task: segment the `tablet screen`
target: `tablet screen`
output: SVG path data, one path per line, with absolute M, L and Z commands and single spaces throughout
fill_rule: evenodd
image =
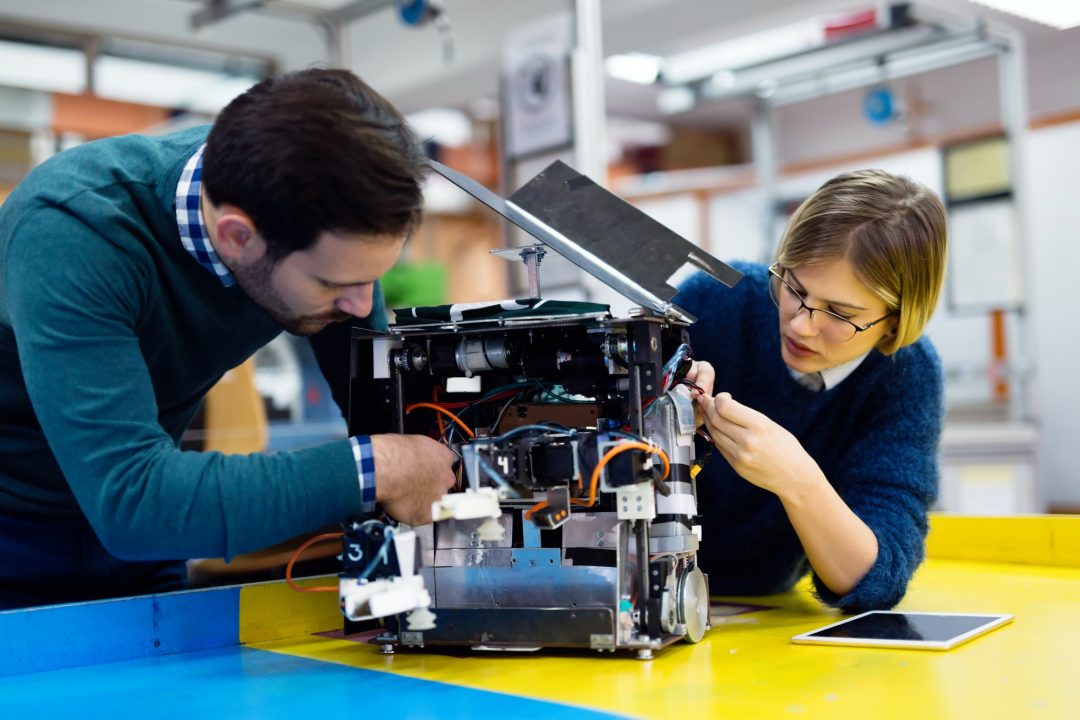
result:
M 832 643 L 871 644 L 924 645 L 929 647 L 946 648 L 987 631 L 1012 619 L 1010 615 L 976 615 L 937 613 L 911 613 L 874 611 L 798 636 L 795 641 L 824 640 Z

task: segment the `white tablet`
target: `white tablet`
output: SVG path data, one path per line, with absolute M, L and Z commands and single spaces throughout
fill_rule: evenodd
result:
M 1012 621 L 1014 616 L 1006 614 L 995 615 L 979 614 L 923 613 L 888 611 L 870 611 L 842 621 L 793 637 L 792 642 L 804 644 L 839 645 L 871 647 L 947 650 Z

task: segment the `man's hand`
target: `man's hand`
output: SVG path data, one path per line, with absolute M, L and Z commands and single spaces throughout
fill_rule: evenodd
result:
M 717 448 L 736 472 L 746 480 L 787 500 L 825 479 L 815 462 L 792 434 L 763 414 L 733 400 L 729 393 L 723 392 L 714 397 L 697 396 L 697 403 L 704 415 L 705 425 Z
M 371 436 L 376 472 L 376 498 L 391 516 L 401 522 L 411 525 L 424 525 L 432 522 L 431 504 L 442 497 L 455 483 L 456 479 L 451 467 L 456 458 L 446 446 L 426 436 L 415 435 L 383 434 Z

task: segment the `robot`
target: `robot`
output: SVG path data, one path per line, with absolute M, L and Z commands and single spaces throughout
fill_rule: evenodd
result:
M 709 628 L 709 582 L 696 563 L 701 530 L 697 520 L 694 393 L 701 391 L 685 378 L 693 358 L 686 331 L 694 319 L 670 301 L 676 292 L 666 281 L 687 263 L 732 287 L 742 276 L 559 161 L 505 200 L 465 177 L 432 161 L 434 169 L 544 243 L 520 250 L 533 278 L 544 249 L 551 247 L 641 306 L 622 319 L 613 317 L 605 305 L 548 301 L 535 297 L 480 307 L 417 308 L 401 314 L 385 336 L 354 330 L 351 351 L 350 434 L 401 432 L 428 434 L 444 440 L 459 457 L 459 486 L 433 505 L 434 524 L 413 529 L 376 520 L 350 520 L 345 527 L 340 593 L 343 614 L 351 622 L 380 618 L 382 650 L 445 645 L 487 649 L 588 648 L 598 651 L 628 650 L 645 659 L 672 642 L 699 642 Z

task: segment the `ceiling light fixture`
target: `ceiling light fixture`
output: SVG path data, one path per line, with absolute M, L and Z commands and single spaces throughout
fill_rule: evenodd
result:
M 649 85 L 655 83 L 660 75 L 662 59 L 656 56 L 636 52 L 632 53 L 612 55 L 605 59 L 605 68 L 608 75 L 614 78 L 637 84 Z
M 1064 2 L 1060 0 L 972 0 L 974 3 L 1059 29 L 1068 29 L 1080 25 L 1080 4 L 1073 2 Z
M 86 55 L 82 50 L 0 40 L 0 85 L 50 92 L 77 94 L 86 90 Z

